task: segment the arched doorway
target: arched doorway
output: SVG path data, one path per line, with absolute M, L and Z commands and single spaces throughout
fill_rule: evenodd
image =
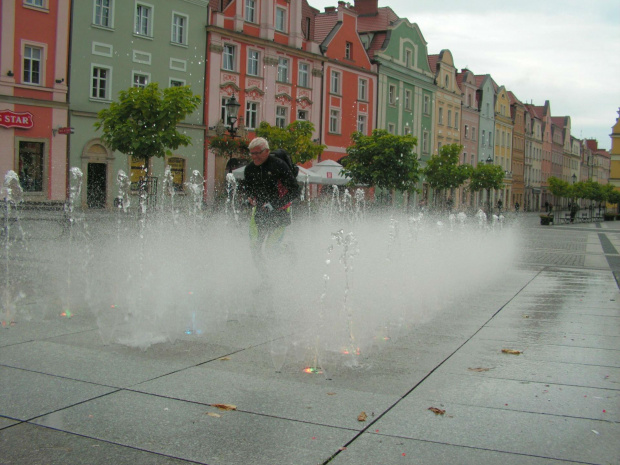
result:
M 113 179 L 112 173 L 114 157 L 113 152 L 107 149 L 99 139 L 94 139 L 85 145 L 82 155 L 82 171 L 84 175 L 82 190 L 82 206 L 91 209 L 97 209 L 108 208 L 111 204 L 112 183 Z

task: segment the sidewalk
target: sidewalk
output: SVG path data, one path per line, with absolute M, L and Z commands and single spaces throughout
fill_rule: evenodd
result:
M 619 464 L 620 458 L 620 295 L 614 274 L 619 272 L 620 222 L 540 226 L 538 214 L 521 214 L 523 255 L 498 286 L 449 305 L 438 317 L 415 326 L 368 357 L 362 369 L 339 369 L 330 381 L 317 374 L 303 373 L 296 364 L 285 364 L 281 373 L 274 373 L 270 351 L 269 320 L 246 315 L 228 322 L 214 338 L 184 338 L 173 344 L 158 344 L 144 351 L 117 345 L 102 345 L 95 322 L 87 317 L 24 322 L 0 330 L 0 464 L 128 464 L 291 465 L 442 464 Z M 234 405 L 236 410 L 223 410 L 214 404 Z

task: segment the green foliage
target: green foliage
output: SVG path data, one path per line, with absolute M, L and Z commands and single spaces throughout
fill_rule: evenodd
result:
M 344 168 L 343 172 L 352 178 L 355 183 L 367 185 L 390 190 L 405 191 L 414 190 L 418 181 L 420 173 L 417 156 L 413 151 L 418 139 L 410 135 L 399 136 L 390 134 L 385 130 L 375 129 L 369 137 L 357 132 L 353 133 L 352 138 L 353 145 L 347 148 L 347 157 L 342 160 Z
M 575 191 L 574 186 L 570 184 L 566 181 L 560 179 L 552 176 L 548 178 L 549 190 L 554 196 L 563 198 L 567 198 L 574 197 L 574 193 Z
M 595 181 L 590 180 L 576 183 L 572 186 L 573 193 L 573 197 L 583 199 L 599 202 L 609 200 L 609 196 L 614 192 L 614 188 L 611 184 L 603 185 Z M 550 181 L 553 178 L 549 178 Z
M 470 190 L 474 192 L 483 190 L 500 189 L 503 187 L 504 172 L 500 166 L 492 164 L 490 165 L 484 164 L 480 164 L 472 171 L 470 185 Z
M 229 159 L 236 155 L 240 158 L 248 158 L 249 154 L 248 146 L 249 142 L 247 139 L 239 137 L 234 138 L 228 135 L 221 136 L 217 136 L 212 138 L 209 143 L 209 147 L 216 155 L 225 157 Z
M 311 122 L 305 121 L 295 121 L 291 123 L 285 128 L 280 128 L 263 121 L 256 130 L 256 136 L 265 138 L 269 142 L 270 150 L 281 149 L 286 150 L 291 156 L 293 163 L 297 163 L 302 164 L 308 161 L 315 159 L 322 153 L 327 146 L 316 144 L 312 141 L 312 135 L 314 131 L 314 126 Z
M 620 191 L 617 190 L 612 188 L 608 195 L 607 201 L 611 204 L 620 205 Z
M 200 95 L 192 95 L 191 90 L 188 86 L 166 88 L 161 92 L 157 83 L 152 83 L 143 88 L 134 87 L 120 92 L 118 101 L 112 102 L 109 108 L 101 110 L 98 114 L 98 119 L 94 124 L 95 128 L 103 130 L 102 140 L 109 148 L 147 160 L 153 156 L 162 157 L 180 146 L 186 146 L 191 144 L 191 138 L 187 135 L 178 131 L 176 126 L 188 115 L 197 109 L 201 101 Z
M 463 148 L 461 144 L 449 144 L 441 147 L 438 155 L 434 155 L 429 159 L 423 172 L 426 180 L 431 188 L 440 190 L 456 188 L 464 184 L 466 180 L 470 178 L 474 168 L 470 165 L 459 165 L 459 156 Z

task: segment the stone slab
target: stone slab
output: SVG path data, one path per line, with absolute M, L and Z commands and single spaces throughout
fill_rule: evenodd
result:
M 10 426 L 16 425 L 18 422 L 12 419 L 7 418 L 0 416 L 0 429 L 7 428 Z
M 110 464 L 119 465 L 177 465 L 190 464 L 188 462 L 132 448 L 93 439 L 31 424 L 24 423 L 17 426 L 0 431 L 0 449 L 1 453 L 0 464 L 59 465 Z
M 514 328 L 507 326 L 501 326 L 497 327 L 485 326 L 477 333 L 476 337 L 489 340 L 495 340 L 503 342 L 508 342 L 513 341 L 524 345 L 545 343 L 551 345 L 600 348 L 605 349 L 620 350 L 620 336 L 604 336 L 588 334 L 557 332 L 545 332 L 534 329 L 520 329 L 516 332 Z
M 370 464 L 393 465 L 413 464 L 436 465 L 450 464 L 467 465 L 495 464 L 510 465 L 560 465 L 558 460 L 538 457 L 528 454 L 509 453 L 479 448 L 458 446 L 442 442 L 421 441 L 400 437 L 392 437 L 381 434 L 365 433 L 343 451 L 339 452 L 328 464 L 333 465 L 355 465 Z M 582 463 L 563 460 L 561 463 Z
M 112 392 L 113 389 L 88 383 L 12 368 L 0 366 L 0 414 L 14 419 L 25 420 L 41 415 Z
M 371 428 L 387 435 L 462 446 L 564 460 L 582 461 L 586 463 L 614 463 L 620 455 L 620 444 L 617 440 L 618 434 L 618 425 L 607 421 L 570 418 L 559 416 L 528 413 L 485 407 L 471 407 L 448 402 L 438 405 L 432 405 L 428 399 L 411 398 L 403 400 L 399 405 L 377 421 Z M 429 411 L 429 406 L 445 410 L 445 415 L 437 415 Z
M 322 463 L 354 436 L 355 431 L 330 427 L 237 411 L 224 411 L 204 405 L 131 392 L 122 391 L 36 419 L 36 424 L 56 429 L 164 455 L 210 464 L 247 465 L 250 457 L 252 465 Z
M 328 381 L 310 385 L 296 373 L 274 373 L 272 369 L 260 376 L 228 371 L 234 369 L 235 361 L 225 362 L 227 370 L 219 369 L 210 369 L 203 366 L 190 369 L 140 384 L 133 388 L 138 391 L 204 404 L 228 403 L 233 404 L 241 411 L 305 422 L 359 430 L 366 424 L 357 420 L 359 415 L 363 410 L 370 417 L 383 413 L 401 397 L 367 392 L 344 388 Z M 304 374 L 306 378 L 313 375 Z
M 466 405 L 562 416 L 615 422 L 620 424 L 620 390 L 601 389 L 578 386 L 572 386 L 495 378 L 491 367 L 488 372 L 472 371 L 468 369 L 464 374 L 445 373 L 439 370 L 434 373 L 415 389 L 414 394 L 416 398 L 424 398 L 436 403 L 455 403 Z M 483 367 L 469 367 L 474 369 Z
M 115 387 L 126 387 L 194 365 L 198 363 L 226 355 L 236 349 L 204 344 L 161 344 L 151 347 L 148 351 L 117 345 L 104 346 L 93 337 L 93 345 L 77 342 L 70 335 L 50 341 L 36 341 L 0 348 L 0 364 L 2 365 L 55 375 L 77 380 Z

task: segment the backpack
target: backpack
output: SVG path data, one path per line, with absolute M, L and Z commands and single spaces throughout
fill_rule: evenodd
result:
M 272 150 L 271 154 L 283 161 L 284 161 L 289 168 L 293 174 L 294 178 L 296 179 L 299 171 L 299 167 L 293 163 L 291 158 L 289 154 L 286 150 L 282 149 L 277 149 L 273 151 Z

